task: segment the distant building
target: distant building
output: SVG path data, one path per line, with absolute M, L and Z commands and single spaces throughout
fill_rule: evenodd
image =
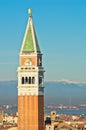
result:
M 13 125 L 17 125 L 18 121 L 18 116 L 15 114 L 5 114 L 3 119 L 4 123 L 4 124 L 8 124 L 9 126 L 9 124 Z
M 55 110 L 51 111 L 51 117 L 49 119 L 47 117 L 45 122 L 47 122 L 45 123 L 45 130 L 79 130 L 76 128 L 66 123 L 65 123 L 65 121 L 59 120 L 59 119 L 56 113 L 56 111 Z M 49 120 L 51 119 L 51 123 L 48 121 Z M 47 120 L 48 119 L 48 120 Z
M 0 126 L 4 125 L 3 124 L 3 121 L 4 113 L 2 109 L 0 109 Z
M 51 112 L 51 120 L 53 123 L 56 119 L 56 111 L 54 110 L 52 111 Z

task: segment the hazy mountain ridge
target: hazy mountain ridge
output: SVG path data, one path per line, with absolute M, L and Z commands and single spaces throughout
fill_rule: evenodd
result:
M 76 84 L 72 83 L 68 84 L 70 83 L 60 82 L 46 82 L 45 85 L 45 100 L 46 98 L 45 102 L 46 104 L 50 103 L 48 104 L 60 104 L 58 103 L 67 104 L 79 104 L 83 103 L 81 104 L 85 103 L 86 105 L 86 84 Z
M 45 82 L 53 82 L 56 83 L 54 82 L 58 83 L 69 84 L 71 84 L 84 85 L 86 85 L 86 82 L 79 82 L 66 79 L 63 79 L 59 80 L 47 81 Z
M 45 104 L 57 104 L 61 103 L 68 104 L 69 102 L 70 99 L 71 101 L 70 100 L 71 104 L 76 104 L 85 103 L 86 105 L 86 84 L 80 84 L 63 82 L 59 81 L 61 82 L 55 81 L 47 81 L 49 82 L 45 82 L 44 87 L 45 85 Z M 8 103 L 6 104 L 15 103 L 13 104 L 17 103 L 17 81 L 0 81 L 0 104 L 4 104 Z

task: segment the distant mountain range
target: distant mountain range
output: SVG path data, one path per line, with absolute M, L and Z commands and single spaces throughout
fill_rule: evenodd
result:
M 81 104 L 86 104 L 86 83 L 80 83 L 64 80 L 61 80 L 57 81 L 51 81 L 45 82 L 44 87 L 45 85 L 45 105 L 54 105 L 61 104 L 70 105 L 74 104 L 72 105 L 78 104 L 76 105 Z M 0 81 L 0 104 L 17 104 L 17 81 Z
M 79 85 L 82 84 L 80 85 L 86 84 L 86 82 L 78 82 L 66 79 L 63 79 L 59 80 L 47 81 L 48 82 L 54 82 L 66 84 L 75 84 Z
M 86 84 L 84 83 L 77 83 L 66 81 L 67 82 L 63 81 L 52 81 L 50 82 L 51 81 L 45 83 L 45 97 L 46 101 L 45 99 L 45 104 L 62 104 L 71 105 L 86 104 Z

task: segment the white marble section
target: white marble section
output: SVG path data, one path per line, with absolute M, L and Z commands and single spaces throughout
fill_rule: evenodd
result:
M 21 96 L 30 95 L 44 95 L 44 90 L 41 90 L 41 91 L 37 88 L 18 88 L 18 96 L 19 96 L 23 95 Z

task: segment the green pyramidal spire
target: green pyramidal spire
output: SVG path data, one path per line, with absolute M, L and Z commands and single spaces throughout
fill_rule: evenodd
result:
M 26 30 L 23 42 L 21 50 L 21 53 L 35 53 L 33 52 L 37 53 L 40 53 L 41 51 L 40 50 L 38 41 L 35 30 L 32 18 L 32 11 L 33 10 L 29 9 L 29 15 L 30 15 Z

